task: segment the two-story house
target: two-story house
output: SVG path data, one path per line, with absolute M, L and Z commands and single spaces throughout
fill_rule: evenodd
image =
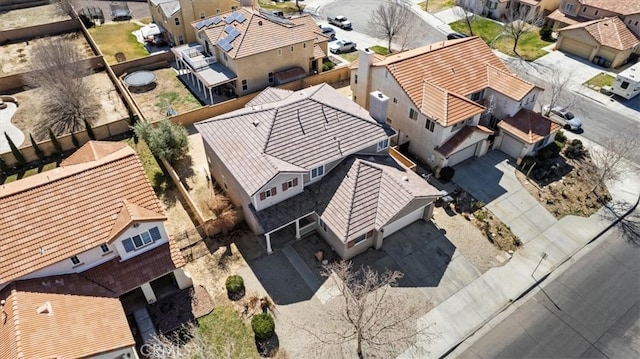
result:
M 549 21 L 553 23 L 553 30 L 558 32 L 557 49 L 586 59 L 603 67 L 617 67 L 626 63 L 632 54 L 640 54 L 640 2 L 624 0 L 562 0 L 558 9 L 548 16 Z
M 163 27 L 167 31 L 164 35 L 166 40 L 171 44 L 176 45 L 194 42 L 196 41 L 195 32 L 191 25 L 191 22 L 224 12 L 236 9 L 242 6 L 251 6 L 251 0 L 148 0 L 149 10 L 152 18 L 152 22 Z
M 197 34 L 197 43 L 172 48 L 179 68 L 186 70 L 191 80 L 197 82 L 197 87 L 205 92 L 205 97 L 211 99 L 214 93 L 230 91 L 239 96 L 259 91 L 269 86 L 275 86 L 296 80 L 322 71 L 322 61 L 327 55 L 328 37 L 324 36 L 311 17 L 307 15 L 295 18 L 285 19 L 262 10 L 254 10 L 250 8 L 242 8 L 235 11 L 225 13 L 191 23 Z
M 375 112 L 371 114 L 324 83 L 295 92 L 273 88 L 265 89 L 242 109 L 194 124 L 201 134 L 212 175 L 238 207 L 242 207 L 245 219 L 255 233 L 264 234 L 267 251 L 272 252 L 271 235 L 283 229 L 293 230 L 297 239 L 315 229 L 332 247 L 341 258 L 348 259 L 371 247 L 380 248 L 384 238 L 414 221 L 431 217 L 434 202 L 441 194 L 417 174 L 400 165 L 388 154 L 389 144 L 395 133 L 385 122 L 387 98 L 380 93 L 372 94 Z
M 0 237 L 0 303 L 2 307 L 0 325 L 0 357 L 5 358 L 136 358 L 135 343 L 120 298 L 136 292 L 149 303 L 154 303 L 168 286 L 176 290 L 191 286 L 192 282 L 182 268 L 184 261 L 164 227 L 166 217 L 136 154 L 126 143 L 90 141 L 60 164 L 58 168 L 0 186 L 0 227 L 3 233 Z
M 534 14 L 542 16 L 552 12 L 558 8 L 560 0 L 485 0 L 484 4 L 485 6 L 485 11 L 490 18 L 499 19 L 503 18 L 508 11 L 517 11 L 520 13 L 532 11 Z
M 370 98 L 366 95 L 372 91 L 380 91 L 391 98 L 386 121 L 398 132 L 397 144 L 419 158 L 437 171 L 446 166 L 452 166 L 472 156 L 483 156 L 490 148 L 499 148 L 501 137 L 494 135 L 499 120 L 508 116 L 514 116 L 521 108 L 532 109 L 538 95 L 542 89 L 512 74 L 480 37 L 440 42 L 382 58 L 376 56 L 368 49 L 360 50 L 359 61 L 351 66 L 351 86 L 354 101 L 365 108 L 371 108 Z

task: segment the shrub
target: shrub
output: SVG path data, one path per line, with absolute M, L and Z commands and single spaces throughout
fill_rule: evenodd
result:
M 188 151 L 189 144 L 187 131 L 183 126 L 174 124 L 170 120 L 165 118 L 155 127 L 148 122 L 144 121 L 138 121 L 133 127 L 136 136 L 143 139 L 147 144 L 154 156 L 164 159 L 171 163 L 184 157 Z
M 455 171 L 452 167 L 446 166 L 440 170 L 440 179 L 445 182 L 447 182 L 452 179 L 455 173 Z
M 332 69 L 336 66 L 335 65 L 334 63 L 330 61 L 327 61 L 323 63 L 323 71 L 327 71 Z
M 275 333 L 275 324 L 273 318 L 270 314 L 266 313 L 261 313 L 253 316 L 251 323 L 256 339 L 261 340 L 266 340 L 272 337 Z
M 564 143 L 562 144 L 566 143 L 567 138 L 563 131 L 562 132 L 561 130 L 557 132 L 554 139 L 557 141 Z
M 560 141 L 556 140 L 557 141 L 554 141 L 557 148 L 560 150 L 565 147 L 565 142 Z
M 538 153 L 537 157 L 541 160 L 545 160 L 556 157 L 558 156 L 562 147 L 555 142 L 553 142 L 539 150 Z
M 577 139 L 574 139 L 566 149 L 565 151 L 565 155 L 569 158 L 575 159 L 576 158 L 582 157 L 584 153 L 584 149 L 583 145 L 581 141 Z
M 552 28 L 549 26 L 544 26 L 539 30 L 539 34 L 542 40 L 548 41 L 552 41 Z
M 244 282 L 242 277 L 238 275 L 230 275 L 226 280 L 225 284 L 229 298 L 233 300 L 238 299 L 243 295 L 245 287 L 244 286 Z

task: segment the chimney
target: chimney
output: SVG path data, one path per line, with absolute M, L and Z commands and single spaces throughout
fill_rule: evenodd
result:
M 355 97 L 355 102 L 363 107 L 367 108 L 367 97 L 366 95 L 369 91 L 369 80 L 371 68 L 374 60 L 374 52 L 367 48 L 359 50 L 358 64 L 358 68 L 355 74 L 352 85 L 354 90 L 353 94 Z
M 389 98 L 380 91 L 374 91 L 369 94 L 369 112 L 371 117 L 375 119 L 379 123 L 386 124 Z

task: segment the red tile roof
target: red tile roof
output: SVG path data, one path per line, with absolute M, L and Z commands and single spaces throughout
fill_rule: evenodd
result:
M 625 50 L 630 49 L 637 45 L 640 41 L 626 26 L 618 17 L 610 17 L 576 24 L 565 27 L 558 31 L 562 35 L 569 30 L 583 29 L 599 44 L 619 50 Z
M 3 231 L 0 241 L 0 283 L 5 283 L 110 241 L 113 232 L 125 203 L 144 209 L 144 215 L 140 209 L 134 217 L 140 219 L 152 212 L 153 219 L 164 218 L 163 211 L 140 162 L 134 150 L 125 143 L 89 142 L 59 167 L 15 182 L 0 186 L 0 227 Z
M 484 136 L 491 135 L 495 132 L 483 126 L 469 126 L 467 125 L 462 128 L 441 146 L 435 150 L 440 153 L 446 157 L 448 157 L 455 152 L 461 144 L 475 133 L 477 132 L 486 134 Z
M 523 108 L 513 117 L 508 117 L 501 121 L 498 125 L 502 129 L 529 144 L 535 144 L 547 136 L 556 133 L 561 127 L 561 125 L 540 114 Z
M 609 11 L 624 15 L 628 15 L 633 14 L 640 13 L 640 1 L 636 0 L 578 0 L 584 5 Z
M 3 309 L 6 314 L 6 322 L 0 322 L 0 358 L 79 358 L 128 347 L 132 347 L 135 343 L 119 299 L 97 285 L 77 274 L 71 274 L 14 282 L 4 288 L 0 293 L 0 299 L 7 301 Z

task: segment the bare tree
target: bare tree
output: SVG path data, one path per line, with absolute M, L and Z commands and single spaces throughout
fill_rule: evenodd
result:
M 93 122 L 97 116 L 99 107 L 96 97 L 86 78 L 90 73 L 91 69 L 88 63 L 84 61 L 80 53 L 72 41 L 66 37 L 57 37 L 38 42 L 34 47 L 31 60 L 34 70 L 23 75 L 23 82 L 30 87 L 39 87 L 41 91 L 41 106 L 45 115 L 39 124 L 36 135 L 40 140 L 48 136 L 48 129 L 51 128 L 56 135 L 79 131 L 84 128 L 84 121 Z
M 537 11 L 530 10 L 530 7 L 521 6 L 517 7 L 512 5 L 506 13 L 505 18 L 504 32 L 514 40 L 513 51 L 515 55 L 521 58 L 521 56 L 517 51 L 517 46 L 521 36 L 527 32 L 532 26 L 534 27 L 541 26 L 545 20 Z
M 363 267 L 354 272 L 350 261 L 332 263 L 324 267 L 323 275 L 335 284 L 338 302 L 328 305 L 326 321 L 331 322 L 330 328 L 318 334 L 311 329 L 304 328 L 321 342 L 324 351 L 331 351 L 331 356 L 351 357 L 355 353 L 359 358 L 370 357 L 389 357 L 394 356 L 411 345 L 419 332 L 416 328 L 416 320 L 421 306 L 413 305 L 405 298 L 399 298 L 390 291 L 404 275 L 400 272 L 387 270 L 381 274 L 368 267 Z M 430 305 L 425 302 L 424 307 Z
M 392 52 L 391 43 L 398 37 L 402 38 L 402 48 L 409 42 L 413 23 L 410 19 L 414 16 L 411 12 L 410 7 L 404 1 L 394 0 L 380 5 L 371 15 L 368 21 L 368 26 L 373 35 L 379 38 L 385 39 L 388 43 L 387 47 L 390 53 Z
M 456 0 L 455 3 L 456 6 L 453 9 L 454 14 L 459 18 L 465 21 L 468 27 L 470 35 L 473 36 L 472 24 L 476 18 L 478 14 L 481 14 L 483 7 L 482 0 Z
M 624 160 L 635 161 L 639 158 L 640 144 L 640 131 L 636 129 L 634 130 L 628 130 L 613 137 L 606 138 L 600 142 L 601 148 L 592 148 L 590 153 L 593 164 L 598 174 L 592 191 L 595 195 L 598 186 L 604 186 L 606 181 L 612 181 L 620 179 L 625 172 L 632 171 L 637 171 L 636 167 L 626 165 Z
M 60 8 L 68 15 L 74 17 L 74 14 L 73 9 L 75 5 L 74 0 L 52 0 L 51 3 L 57 3 Z
M 551 110 L 559 104 L 562 99 L 566 100 L 568 96 L 564 96 L 571 79 L 574 75 L 573 71 L 557 67 L 553 67 L 541 73 L 541 76 L 544 81 L 543 87 L 545 88 L 543 95 L 546 101 L 543 107 L 543 115 L 548 116 Z M 564 103 L 562 107 L 571 107 L 579 96 L 570 96 L 569 103 Z

